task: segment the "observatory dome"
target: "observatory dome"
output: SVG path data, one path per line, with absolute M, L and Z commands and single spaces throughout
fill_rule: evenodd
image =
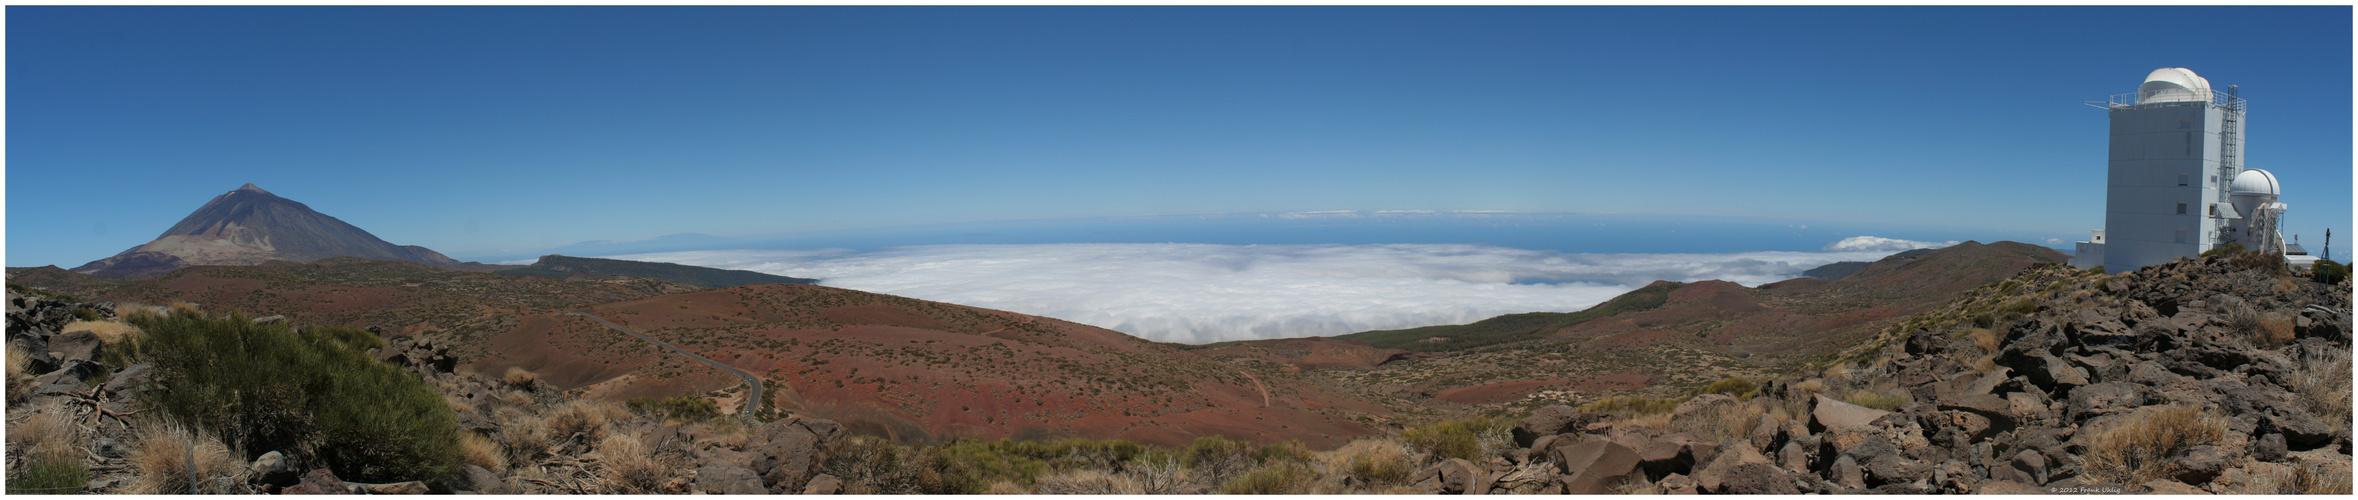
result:
M 2163 68 L 2152 71 L 2139 89 L 2138 103 L 2200 101 L 2210 100 L 2208 80 L 2185 68 Z
M 2251 196 L 2255 195 L 2272 197 L 2280 195 L 2280 189 L 2277 179 L 2268 171 L 2257 169 L 2246 169 L 2235 177 L 2230 186 L 2230 194 L 2236 196 Z

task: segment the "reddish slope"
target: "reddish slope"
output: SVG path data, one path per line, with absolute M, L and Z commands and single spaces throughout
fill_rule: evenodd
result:
M 593 306 L 588 312 L 770 380 L 777 407 L 843 421 L 857 429 L 909 439 L 1081 436 L 1119 437 L 1164 444 L 1182 444 L 1199 434 L 1220 434 L 1257 441 L 1300 439 L 1317 446 L 1332 446 L 1372 431 L 1347 415 L 1383 412 L 1380 408 L 1264 372 L 1256 379 L 1238 368 L 1112 331 L 1048 318 L 816 286 L 753 285 Z M 540 313 L 490 340 L 499 354 L 477 363 L 477 370 L 496 373 L 508 366 L 525 366 L 566 387 L 593 385 L 614 397 L 662 395 L 733 388 L 739 383 L 710 368 L 683 364 L 582 319 Z
M 1320 337 L 1262 340 L 1236 343 L 1194 351 L 1200 354 L 1216 358 L 1242 357 L 1259 359 L 1290 367 L 1295 371 L 1340 368 L 1364 368 L 1381 364 L 1395 356 L 1409 352 L 1401 349 L 1378 349 L 1356 340 Z

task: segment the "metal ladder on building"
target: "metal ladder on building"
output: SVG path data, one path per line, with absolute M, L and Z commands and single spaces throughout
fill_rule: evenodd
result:
M 2241 168 L 2238 159 L 2240 137 L 2238 133 L 2241 111 L 2236 109 L 2227 108 L 2223 110 L 2222 128 L 2220 134 L 2220 151 L 2219 168 L 2221 175 L 2219 185 L 2223 187 L 2232 183 L 2234 175 L 2240 173 Z

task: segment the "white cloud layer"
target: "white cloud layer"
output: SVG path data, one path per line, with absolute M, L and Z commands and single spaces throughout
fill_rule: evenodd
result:
M 1938 243 L 1906 240 L 1868 236 L 1857 236 L 1847 238 L 1828 245 L 1822 249 L 1827 252 L 1882 252 L 1893 253 L 1910 250 L 1932 248 L 1942 248 L 1960 243 L 1954 240 Z
M 1894 252 L 1891 240 L 1878 238 L 1841 251 L 1714 254 L 1571 254 L 1477 245 L 1420 244 L 1350 245 L 1076 244 L 910 246 L 863 252 L 844 250 L 712 250 L 615 256 L 622 259 L 666 262 L 821 279 L 823 285 L 1053 317 L 1108 328 L 1157 341 L 1200 343 L 1233 340 L 1337 335 L 1361 331 L 1465 323 L 1509 313 L 1577 311 L 1656 280 L 1727 280 L 1751 286 L 1797 277 L 1804 270 L 1839 261 L 1873 261 Z

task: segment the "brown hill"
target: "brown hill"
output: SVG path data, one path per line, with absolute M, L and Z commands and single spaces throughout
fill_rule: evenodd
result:
M 189 266 L 210 265 L 254 265 L 273 260 L 305 262 L 334 257 L 348 257 L 415 262 L 445 268 L 485 265 L 460 262 L 421 246 L 396 246 L 348 223 L 313 210 L 304 204 L 276 196 L 250 183 L 215 198 L 148 243 L 73 269 L 78 272 L 100 275 L 154 275 Z
M 677 294 L 592 306 L 587 312 L 765 378 L 777 408 L 839 421 L 856 430 L 914 441 L 956 436 L 977 438 L 1118 437 L 1159 444 L 1183 444 L 1196 436 L 1215 434 L 1262 442 L 1297 438 L 1316 446 L 1334 446 L 1374 430 L 1351 417 L 1383 414 L 1383 409 L 1297 381 L 1281 373 L 1241 368 L 1109 330 L 1048 318 L 810 285 L 772 284 Z M 517 327 L 488 338 L 492 354 L 473 364 L 477 372 L 494 373 L 519 365 L 562 387 L 613 398 L 683 394 L 728 389 L 740 383 L 716 370 L 684 363 L 585 319 L 551 314 L 524 315 Z

